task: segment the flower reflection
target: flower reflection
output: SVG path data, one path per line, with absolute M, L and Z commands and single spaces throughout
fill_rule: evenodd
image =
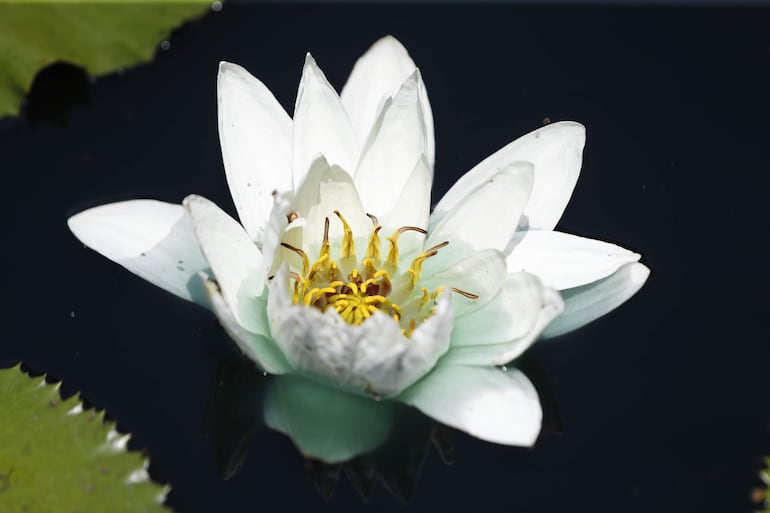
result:
M 552 231 L 571 195 L 580 169 L 584 139 L 583 126 L 569 121 L 548 125 L 509 144 L 466 173 L 429 212 L 434 156 L 432 113 L 421 76 L 403 46 L 390 36 L 378 41 L 357 63 L 339 97 L 310 54 L 306 58 L 292 119 L 262 83 L 236 64 L 221 63 L 218 81 L 219 129 L 226 175 L 240 223 L 202 196 L 189 195 L 181 206 L 144 199 L 101 206 L 71 217 L 68 225 L 81 241 L 135 273 L 176 294 L 210 308 L 242 351 L 268 373 L 282 375 L 268 388 L 263 412 L 267 425 L 289 435 L 304 455 L 334 464 L 378 448 L 391 434 L 399 403 L 414 406 L 432 418 L 485 440 L 510 445 L 532 445 L 540 432 L 542 413 L 535 388 L 516 367 L 499 368 L 520 356 L 545 330 L 548 337 L 574 329 L 615 308 L 640 288 L 649 273 L 636 254 L 611 244 Z

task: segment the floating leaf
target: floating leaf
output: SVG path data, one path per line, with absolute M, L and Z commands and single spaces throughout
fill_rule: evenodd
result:
M 107 511 L 117 513 L 169 511 L 160 504 L 165 496 L 165 488 L 150 481 L 146 469 L 148 460 L 139 453 L 125 451 L 129 436 L 119 434 L 112 423 L 104 422 L 104 411 L 85 410 L 76 396 L 62 401 L 58 385 L 48 385 L 43 377 L 31 378 L 17 368 L 0 370 L 0 503 L 2 511 L 36 513 L 48 512 L 71 513 L 86 511 Z
M 100 75 L 151 60 L 160 42 L 169 37 L 171 30 L 185 20 L 205 13 L 211 0 L 166 0 L 162 2 L 98 0 L 79 1 L 75 0 L 38 2 L 33 0 L 26 2 L 0 3 L 0 116 L 16 115 L 39 70 L 56 62 L 66 62 L 83 68 L 92 75 Z

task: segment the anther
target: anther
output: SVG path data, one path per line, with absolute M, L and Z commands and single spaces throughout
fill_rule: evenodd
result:
M 472 299 L 478 299 L 480 297 L 479 295 L 464 291 L 455 287 L 451 287 L 451 290 L 457 293 L 462 295 L 467 298 Z
M 302 258 L 303 264 L 302 276 L 308 276 L 309 266 L 309 261 L 306 253 L 301 249 L 284 242 L 281 242 L 281 246 L 294 252 Z

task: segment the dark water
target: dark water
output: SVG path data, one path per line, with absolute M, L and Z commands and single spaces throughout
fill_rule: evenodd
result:
M 227 481 L 220 479 L 211 440 L 202 434 L 209 387 L 220 361 L 238 360 L 210 312 L 178 300 L 84 248 L 68 231 L 65 218 L 86 207 L 120 199 L 148 197 L 177 202 L 190 193 L 203 194 L 234 214 L 224 178 L 216 129 L 215 80 L 218 60 L 238 62 L 263 80 L 291 113 L 305 51 L 311 50 L 333 84 L 341 87 L 355 59 L 378 37 L 391 32 L 405 44 L 425 76 L 437 124 L 436 199 L 467 169 L 514 138 L 542 125 L 543 118 L 581 120 L 589 132 L 582 175 L 559 229 L 618 243 L 641 252 L 653 274 L 641 293 L 611 315 L 575 333 L 534 347 L 527 356 L 549 398 L 549 414 L 559 432 L 545 432 L 533 450 L 495 446 L 457 433 L 451 467 L 431 449 L 409 509 L 414 511 L 523 512 L 748 512 L 760 455 L 770 451 L 770 344 L 767 333 L 768 297 L 767 209 L 770 179 L 770 9 L 702 8 L 326 7 L 230 6 L 178 31 L 153 63 L 90 83 L 66 69 L 54 70 L 40 81 L 23 119 L 0 122 L 0 167 L 3 177 L 4 332 L 0 344 L 0 365 L 23 360 L 36 372 L 49 372 L 111 414 L 152 457 L 151 475 L 174 486 L 167 502 L 178 512 L 249 512 L 312 507 L 314 511 L 403 510 L 402 504 L 378 485 L 366 506 L 343 477 L 329 503 L 316 491 L 301 457 L 284 436 L 264 430 L 256 430 L 240 471 Z M 77 105 L 66 110 L 62 97 Z

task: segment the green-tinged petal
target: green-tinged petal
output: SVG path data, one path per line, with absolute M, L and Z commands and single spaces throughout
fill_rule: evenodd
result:
M 525 208 L 532 189 L 534 169 L 529 162 L 516 162 L 508 165 L 472 190 L 436 223 L 431 223 L 430 233 L 425 245 L 429 247 L 446 240 L 451 244 L 481 250 L 490 248 L 503 251 L 515 233 L 522 213 Z M 435 258 L 442 259 L 441 253 Z
M 532 446 L 539 435 L 542 419 L 542 412 L 536 390 L 524 374 L 515 369 L 504 370 L 493 367 L 477 367 L 454 365 L 438 365 L 430 374 L 400 395 L 397 399 L 415 407 L 436 420 L 483 440 L 507 445 Z
M 370 48 L 355 64 L 348 80 L 341 92 L 341 99 L 360 142 L 366 141 L 379 114 L 386 100 L 396 94 L 403 83 L 417 68 L 402 44 L 392 36 L 385 36 L 374 43 Z M 430 168 L 433 168 L 435 149 L 433 119 L 425 86 L 420 82 L 420 100 L 425 120 L 426 134 L 426 155 Z
M 254 319 L 253 326 L 262 329 L 256 333 L 243 328 L 236 320 L 232 312 L 221 294 L 220 288 L 215 281 L 201 273 L 200 277 L 204 284 L 211 306 L 221 325 L 243 353 L 253 361 L 263 370 L 272 374 L 283 374 L 293 372 L 285 357 L 270 336 L 266 315 L 266 306 L 267 298 L 263 296 L 253 299 L 248 303 L 254 308 Z
M 641 263 L 631 263 L 623 266 L 610 276 L 587 285 L 561 291 L 565 304 L 565 310 L 544 330 L 543 338 L 551 338 L 576 329 L 608 313 L 632 297 L 644 284 L 651 271 Z
M 393 421 L 394 405 L 388 401 L 377 401 L 371 398 L 354 395 L 313 382 L 297 375 L 276 377 L 269 387 L 265 397 L 264 416 L 266 424 L 273 429 L 288 435 L 305 456 L 331 463 L 342 462 L 377 448 L 385 442 L 390 432 Z
M 250 302 L 243 299 L 255 298 L 262 295 L 264 284 L 264 270 L 262 266 L 262 254 L 241 225 L 211 201 L 201 196 L 191 195 L 185 198 L 184 203 L 191 217 L 194 230 L 204 255 L 209 263 L 224 298 L 239 325 L 252 332 L 259 332 L 262 328 L 250 306 Z
M 359 151 L 358 143 L 344 109 L 336 92 L 329 83 L 311 55 L 307 54 L 297 95 L 294 114 L 293 159 L 293 182 L 296 188 L 302 181 L 312 162 L 319 153 L 323 154 L 331 165 L 337 164 L 351 174 L 354 170 L 358 159 Z
M 193 301 L 204 306 L 208 306 L 206 296 L 197 277 L 197 273 L 209 267 L 201 251 L 190 220 L 182 206 L 153 200 L 133 200 L 104 205 L 83 211 L 68 219 L 68 227 L 82 243 L 144 279 L 184 299 Z
M 506 277 L 505 284 L 497 295 L 488 305 L 470 314 L 456 319 L 452 335 L 452 343 L 449 351 L 441 360 L 440 364 L 495 365 L 503 365 L 518 357 L 534 342 L 551 320 L 563 310 L 564 306 L 560 294 L 544 286 L 537 276 L 525 273 L 513 273 Z
M 426 152 L 426 128 L 419 98 L 420 75 L 416 70 L 404 83 L 392 99 L 387 100 L 364 147 L 355 175 L 355 183 L 367 211 L 377 216 L 382 216 L 391 211 L 403 192 L 416 163 Z
M 252 239 L 261 241 L 263 228 L 267 221 L 273 204 L 273 192 L 292 191 L 292 120 L 265 85 L 240 66 L 226 62 L 220 62 L 217 87 L 219 136 L 226 175 L 231 194 L 241 222 Z
M 468 256 L 443 269 L 436 271 L 431 265 L 431 258 L 427 262 L 419 285 L 433 291 L 436 287 L 455 288 L 477 296 L 474 300 L 459 293 L 453 293 L 453 302 L 456 316 L 466 315 L 483 307 L 493 300 L 505 282 L 506 276 L 505 262 L 502 253 L 496 250 L 490 249 L 472 253 Z
M 524 213 L 528 220 L 528 226 L 533 229 L 550 230 L 556 225 L 568 203 L 578 178 L 582 162 L 582 153 L 585 142 L 585 129 L 581 124 L 574 122 L 557 122 L 545 126 L 513 141 L 480 163 L 461 177 L 436 205 L 433 215 L 438 219 L 452 209 L 465 195 L 467 191 L 473 189 L 493 175 L 497 173 L 499 169 L 512 162 L 519 161 L 530 161 L 535 167 L 534 183 L 531 196 Z
M 562 290 L 576 287 L 595 282 L 610 275 L 626 264 L 639 261 L 640 255 L 613 244 L 560 232 L 531 230 L 524 232 L 506 259 L 508 271 L 523 271 L 535 274 L 548 286 L 557 290 Z

